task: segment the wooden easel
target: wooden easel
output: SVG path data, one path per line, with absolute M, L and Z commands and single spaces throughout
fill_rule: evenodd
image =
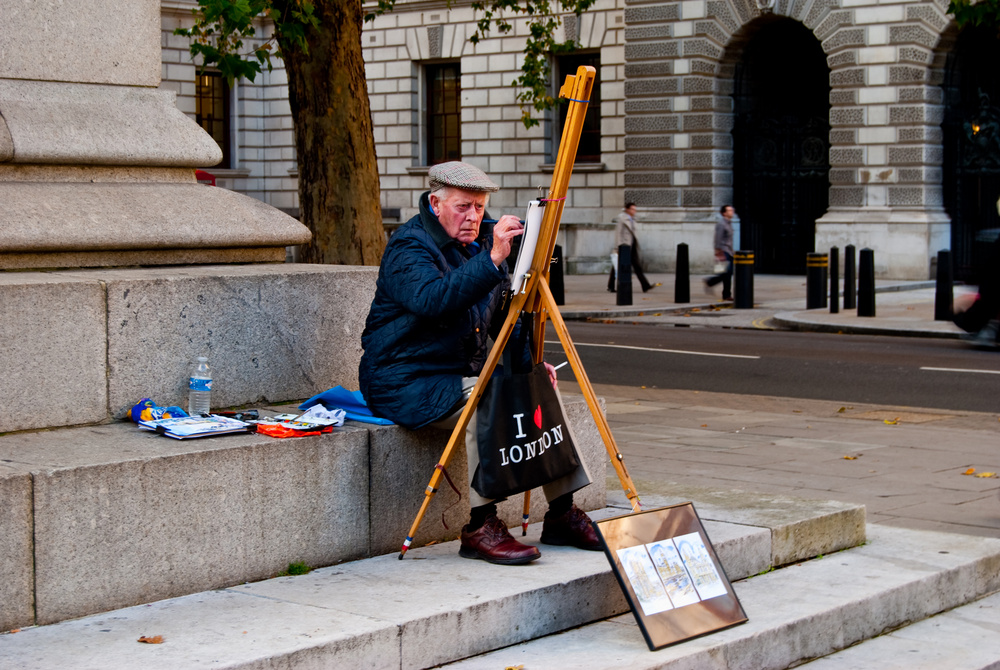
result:
M 595 68 L 581 65 L 575 76 L 567 76 L 558 96 L 569 100 L 569 107 L 538 239 L 529 274 L 523 290 L 514 295 L 507 317 L 488 356 L 477 382 L 425 489 L 425 497 L 401 549 L 399 560 L 406 553 L 438 487 L 443 473 L 457 444 L 462 437 L 522 312 L 534 314 L 533 357 L 536 362 L 542 360 L 546 315 L 551 319 L 569 362 L 584 396 L 626 495 L 635 512 L 641 509 L 638 496 L 588 378 L 548 285 L 549 269 L 581 132 L 596 74 Z M 526 492 L 525 511 L 529 507 Z

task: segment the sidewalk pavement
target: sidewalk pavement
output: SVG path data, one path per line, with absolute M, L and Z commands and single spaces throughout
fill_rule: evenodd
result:
M 595 385 L 595 393 L 606 400 L 609 425 L 645 508 L 687 500 L 717 499 L 721 505 L 755 505 L 754 493 L 865 504 L 869 522 L 915 529 L 1000 537 L 1000 477 L 1000 450 L 1000 414 L 664 389 Z M 951 323 L 933 321 L 935 291 L 932 282 L 877 282 L 876 317 L 857 317 L 855 310 L 806 310 L 806 278 L 799 276 L 755 276 L 755 309 L 739 310 L 706 296 L 700 276 L 691 276 L 691 304 L 675 304 L 672 275 L 652 275 L 649 280 L 663 284 L 644 294 L 636 286 L 631 307 L 616 307 L 614 295 L 606 290 L 606 275 L 566 276 L 564 318 L 670 324 L 679 322 L 735 328 L 789 328 L 936 337 L 958 337 L 961 331 Z M 614 470 L 608 467 L 609 499 L 625 502 Z M 580 392 L 573 379 L 559 383 L 564 392 Z M 972 291 L 964 287 L 955 287 L 956 300 Z
M 734 328 L 792 329 L 831 332 L 957 338 L 963 333 L 951 321 L 934 321 L 935 285 L 934 281 L 908 281 L 876 280 L 876 317 L 858 317 L 855 309 L 845 310 L 841 296 L 839 313 L 830 313 L 830 308 L 806 310 L 806 280 L 804 276 L 760 275 L 754 276 L 754 309 L 735 309 L 732 302 L 722 302 L 718 285 L 712 293 L 706 292 L 702 275 L 691 275 L 690 280 L 690 303 L 675 303 L 675 276 L 671 274 L 646 275 L 656 286 L 646 294 L 633 282 L 633 305 L 616 306 L 616 294 L 607 291 L 607 275 L 572 275 L 564 277 L 565 303 L 559 311 L 565 319 L 581 319 L 663 324 L 683 323 Z M 975 291 L 974 287 L 954 286 L 953 293 L 956 301 L 970 300 Z

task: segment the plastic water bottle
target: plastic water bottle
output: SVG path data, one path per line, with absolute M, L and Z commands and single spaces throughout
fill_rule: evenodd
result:
M 193 416 L 210 413 L 212 376 L 207 357 L 201 356 L 197 360 L 193 367 L 189 380 L 189 390 L 188 413 Z

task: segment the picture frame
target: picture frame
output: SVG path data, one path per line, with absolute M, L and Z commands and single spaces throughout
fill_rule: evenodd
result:
M 687 502 L 592 522 L 603 545 L 607 557 L 648 646 L 651 651 L 747 622 L 747 617 L 691 502 Z

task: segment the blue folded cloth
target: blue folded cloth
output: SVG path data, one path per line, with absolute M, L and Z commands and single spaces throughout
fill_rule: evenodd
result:
M 393 425 L 392 421 L 374 415 L 368 407 L 360 391 L 350 391 L 338 385 L 312 397 L 298 406 L 303 411 L 317 404 L 321 404 L 328 409 L 339 408 L 345 411 L 347 419 L 380 425 Z

